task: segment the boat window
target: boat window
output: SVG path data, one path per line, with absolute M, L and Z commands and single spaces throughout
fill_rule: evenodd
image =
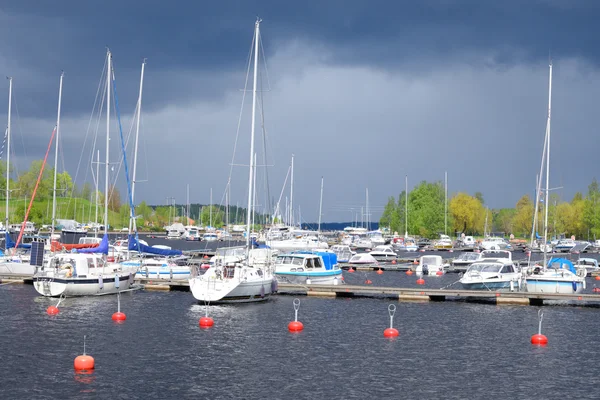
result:
M 317 268 L 321 268 L 323 267 L 321 263 L 321 260 L 318 258 L 317 258 L 313 260 L 314 262 L 314 267 Z
M 87 262 L 88 268 L 94 268 L 96 266 L 94 260 L 94 258 L 86 258 Z
M 292 264 L 295 265 L 301 265 L 303 264 L 302 260 L 303 262 L 302 258 L 294 257 L 292 259 Z
M 305 264 L 307 269 L 313 269 L 314 267 L 313 263 L 313 259 L 309 258 L 307 259 L 306 260 L 306 264 Z

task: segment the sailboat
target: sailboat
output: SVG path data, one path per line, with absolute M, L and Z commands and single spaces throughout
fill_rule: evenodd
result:
M 412 252 L 418 251 L 418 246 L 415 239 L 408 236 L 408 179 L 406 174 L 405 179 L 405 230 L 404 237 L 399 240 L 394 241 L 393 245 L 394 249 L 401 251 Z
M 250 263 L 251 232 L 254 171 L 256 167 L 255 161 L 254 144 L 256 113 L 256 103 L 260 33 L 260 18 L 255 22 L 254 43 L 254 63 L 253 78 L 250 153 L 246 234 L 246 258 L 238 262 L 227 262 L 227 258 L 221 259 L 222 263 L 217 261 L 202 274 L 198 268 L 192 268 L 192 276 L 189 280 L 190 289 L 195 299 L 202 302 L 221 303 L 254 302 L 267 300 L 276 289 L 276 282 L 273 275 L 273 271 L 271 265 L 257 266 Z
M 568 294 L 579 293 L 585 289 L 585 272 L 579 273 L 570 261 L 560 258 L 551 258 L 548 262 L 546 253 L 544 251 L 543 264 L 531 266 L 525 271 L 526 289 L 529 292 L 560 293 Z M 551 62 L 549 68 L 549 86 L 548 109 L 547 123 L 541 167 L 541 171 L 545 168 L 545 194 L 546 200 L 544 203 L 544 244 L 548 242 L 547 238 L 548 232 L 548 209 L 549 205 L 547 200 L 549 191 L 549 174 L 551 119 L 552 68 Z M 541 173 L 538 182 L 538 190 L 536 198 L 539 199 L 542 174 Z
M 44 296 L 77 296 L 110 294 L 129 289 L 133 284 L 134 275 L 136 268 L 127 268 L 120 264 L 109 262 L 107 257 L 108 251 L 108 235 L 106 231 L 98 248 L 82 249 L 75 253 L 56 253 L 49 258 L 47 263 L 43 264 L 40 270 L 33 275 L 33 285 L 37 292 Z M 106 139 L 105 193 L 108 198 L 109 178 L 109 157 L 111 84 L 114 84 L 114 77 L 111 64 L 112 60 L 110 50 L 107 50 L 106 113 Z M 108 207 L 105 203 L 105 227 L 108 227 Z

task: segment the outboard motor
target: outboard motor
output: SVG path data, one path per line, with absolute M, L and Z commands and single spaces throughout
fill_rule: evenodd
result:
M 422 268 L 423 273 L 424 275 L 428 275 L 429 273 L 429 268 L 427 264 L 424 264 Z

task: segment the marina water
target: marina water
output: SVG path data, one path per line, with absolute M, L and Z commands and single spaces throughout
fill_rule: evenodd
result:
M 568 305 L 544 306 L 543 332 L 549 339 L 548 347 L 533 347 L 529 339 L 538 330 L 537 307 L 458 302 L 401 303 L 385 298 L 330 298 L 300 297 L 299 319 L 306 326 L 301 333 L 291 334 L 286 325 L 294 319 L 293 296 L 279 295 L 262 304 L 208 307 L 216 326 L 207 330 L 198 328 L 198 321 L 205 313 L 205 306 L 196 303 L 189 292 L 132 292 L 121 295 L 121 310 L 128 315 L 125 324 L 115 324 L 110 317 L 117 308 L 117 296 L 70 298 L 62 302 L 58 316 L 50 317 L 44 311 L 58 300 L 38 296 L 31 285 L 13 284 L 0 286 L 0 335 L 3 341 L 0 394 L 2 399 L 133 398 L 156 399 L 183 398 L 231 399 L 329 398 L 354 399 L 374 398 L 405 399 L 440 398 L 452 399 L 515 398 L 532 399 L 597 398 L 599 347 L 596 343 L 599 308 Z M 347 283 L 358 283 L 366 277 L 381 285 L 412 287 L 414 279 L 397 272 L 344 273 Z M 95 358 L 97 368 L 89 375 L 75 373 L 72 360 L 82 353 L 85 334 L 87 353 Z M 389 326 L 388 306 L 391 302 L 398 305 L 393 324 L 401 332 L 398 339 L 383 338 L 383 330 Z M 452 283 L 456 276 L 449 273 L 437 285 Z M 429 277 L 427 284 L 434 285 L 436 277 Z

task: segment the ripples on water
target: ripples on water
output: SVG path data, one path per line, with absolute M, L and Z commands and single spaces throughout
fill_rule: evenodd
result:
M 117 306 L 115 296 L 66 299 L 57 317 L 46 316 L 45 308 L 57 300 L 38 297 L 33 287 L 26 285 L 0 286 L 0 335 L 2 342 L 0 399 L 124 398 L 164 399 L 175 398 L 241 399 L 325 398 L 356 399 L 374 398 L 405 399 L 441 398 L 450 399 L 531 399 L 598 398 L 595 387 L 600 381 L 598 377 L 596 334 L 599 309 L 572 307 L 545 307 L 543 332 L 549 337 L 549 347 L 533 348 L 529 339 L 537 330 L 537 308 L 456 302 L 398 303 L 389 299 L 358 298 L 344 299 L 301 297 L 299 317 L 306 327 L 300 334 L 289 334 L 286 324 L 294 318 L 293 296 L 278 296 L 263 304 L 210 307 L 209 311 L 215 322 L 213 329 L 201 330 L 197 321 L 205 314 L 205 307 L 195 303 L 189 292 L 134 292 L 121 295 L 121 307 L 128 320 L 119 326 L 110 319 Z M 73 359 L 83 351 L 83 335 L 87 335 L 87 352 L 95 358 L 96 369 L 91 375 L 78 375 L 73 372 Z M 367 276 L 376 284 L 407 286 L 413 280 L 402 273 L 386 273 L 380 276 L 370 272 Z M 394 324 L 401 336 L 394 340 L 383 339 L 383 330 L 389 326 L 387 307 L 391 303 L 398 305 Z M 432 277 L 426 280 L 431 285 L 451 284 L 458 277 L 449 274 L 443 280 Z M 359 283 L 363 276 L 345 273 L 347 281 Z

